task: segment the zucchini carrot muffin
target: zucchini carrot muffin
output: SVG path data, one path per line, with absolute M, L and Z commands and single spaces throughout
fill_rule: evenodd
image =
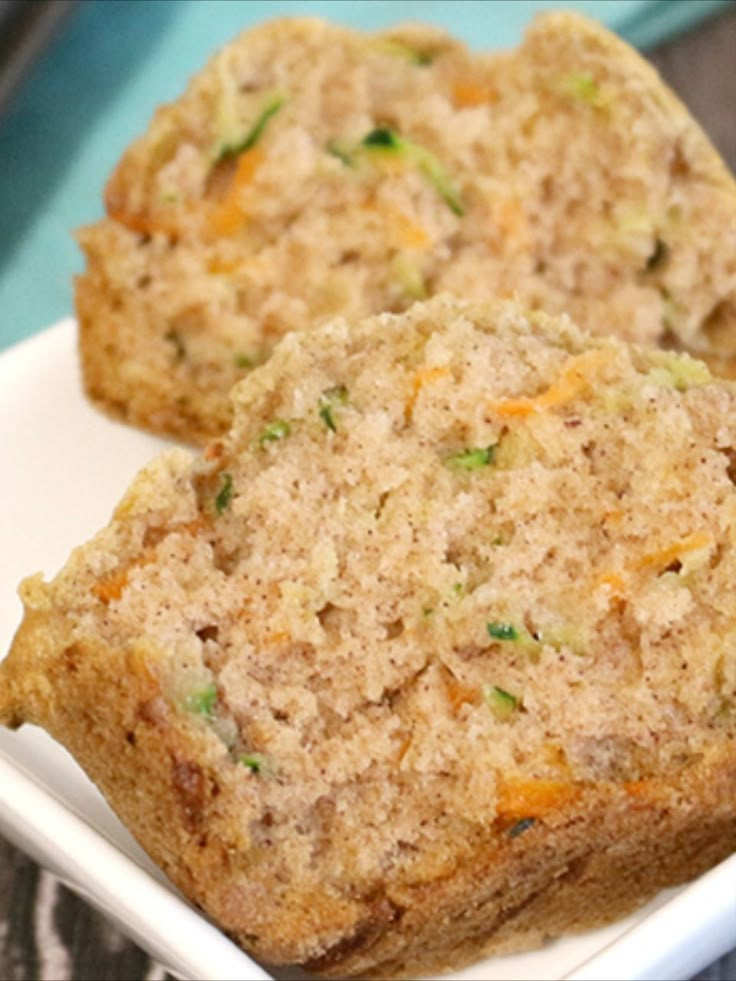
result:
M 278 20 L 245 33 L 216 55 L 177 101 L 157 111 L 148 131 L 125 154 L 106 188 L 107 217 L 79 233 L 88 268 L 76 284 L 85 390 L 100 407 L 136 425 L 198 443 L 225 430 L 229 420 L 228 392 L 235 381 L 265 359 L 280 336 L 335 317 L 398 311 L 444 290 L 466 298 L 518 297 L 551 313 L 568 312 L 585 330 L 604 330 L 639 343 L 685 348 L 728 360 L 736 351 L 736 191 L 731 176 L 701 131 L 647 63 L 608 31 L 574 14 L 552 14 L 535 21 L 518 51 L 477 56 L 437 29 L 415 26 L 369 35 L 310 19 Z
M 523 948 L 620 917 L 664 887 L 698 874 L 736 849 L 736 489 L 736 389 L 688 356 L 583 336 L 568 319 L 526 313 L 514 303 L 466 303 L 440 296 L 403 314 L 381 314 L 350 327 L 343 319 L 287 337 L 234 391 L 234 428 L 196 458 L 177 448 L 139 474 L 106 528 L 76 552 L 51 584 L 32 576 L 21 586 L 26 616 L 0 672 L 0 718 L 6 725 L 41 724 L 73 753 L 140 841 L 181 890 L 252 954 L 267 961 L 296 962 L 329 977 L 415 977 L 456 966 L 489 952 Z

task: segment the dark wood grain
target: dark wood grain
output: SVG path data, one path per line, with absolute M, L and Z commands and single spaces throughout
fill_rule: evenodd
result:
M 102 917 L 58 883 L 46 872 L 0 838 L 0 978 L 12 981 L 158 981 L 167 977 L 164 972 Z M 695 30 L 648 53 L 652 61 L 703 125 L 733 170 L 736 166 L 736 7 Z M 736 950 L 696 976 L 699 981 L 733 981 L 736 977 Z
M 155 981 L 163 981 L 169 976 L 134 944 L 125 937 L 104 917 L 64 887 L 50 874 L 0 838 L 0 977 L 5 981 Z

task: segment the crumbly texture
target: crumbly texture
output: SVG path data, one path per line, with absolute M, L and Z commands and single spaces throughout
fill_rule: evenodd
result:
M 178 101 L 159 110 L 146 134 L 126 151 L 106 190 L 107 218 L 79 233 L 88 269 L 76 282 L 83 374 L 88 395 L 106 410 L 139 426 L 198 443 L 225 430 L 231 417 L 227 394 L 235 381 L 268 357 L 274 343 L 286 333 L 341 315 L 351 318 L 401 309 L 445 290 L 465 298 L 519 297 L 552 313 L 568 312 L 585 330 L 604 330 L 638 343 L 687 348 L 721 360 L 726 372 L 736 351 L 736 192 L 732 178 L 700 129 L 651 68 L 633 50 L 598 25 L 574 14 L 557 13 L 536 20 L 518 51 L 475 56 L 445 33 L 419 25 L 370 36 L 312 19 L 279 20 L 247 32 L 216 55 Z
M 244 947 L 265 960 L 302 963 L 329 976 L 411 976 L 455 966 L 489 951 L 516 949 L 621 916 L 662 888 L 695 875 L 736 849 L 736 491 L 736 389 L 688 357 L 584 336 L 566 319 L 525 313 L 515 303 L 476 304 L 440 297 L 400 315 L 383 314 L 350 327 L 343 320 L 283 339 L 270 360 L 235 389 L 235 428 L 194 460 L 181 449 L 163 456 L 138 475 L 105 531 L 76 551 L 52 584 L 31 577 L 21 588 L 27 612 L 9 657 L 0 668 L 0 718 L 7 724 L 40 723 L 70 749 L 170 878 Z

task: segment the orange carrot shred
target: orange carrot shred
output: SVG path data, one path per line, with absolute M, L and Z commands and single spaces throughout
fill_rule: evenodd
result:
M 490 410 L 498 415 L 526 417 L 536 412 L 545 411 L 565 403 L 583 392 L 591 384 L 587 373 L 603 367 L 608 362 L 608 354 L 604 349 L 595 348 L 568 359 L 559 377 L 544 391 L 537 396 L 494 400 L 489 403 Z
M 111 219 L 129 229 L 142 235 L 151 236 L 158 233 L 163 234 L 171 238 L 175 238 L 179 235 L 180 231 L 175 222 L 171 220 L 172 216 L 166 216 L 127 212 L 121 209 L 109 208 L 107 213 Z
M 654 566 L 665 567 L 676 560 L 684 553 L 698 550 L 707 546 L 713 542 L 709 534 L 701 532 L 695 532 L 684 539 L 658 551 L 645 554 L 635 563 L 635 568 L 646 568 Z
M 411 419 L 416 402 L 423 387 L 436 381 L 441 378 L 449 376 L 452 374 L 450 367 L 445 365 L 425 368 L 418 371 L 414 374 L 411 383 L 411 392 L 406 402 L 405 409 L 407 418 Z
M 227 192 L 210 213 L 209 222 L 212 231 L 223 236 L 231 236 L 237 234 L 246 222 L 247 216 L 243 208 L 241 198 L 241 191 L 251 183 L 264 158 L 263 150 L 256 146 L 240 154 L 237 160 L 236 169 L 230 187 Z
M 94 584 L 92 588 L 92 593 L 106 605 L 113 601 L 119 600 L 128 580 L 128 568 L 125 568 L 116 570 L 106 577 Z
M 580 794 L 580 788 L 574 784 L 562 781 L 543 779 L 512 778 L 501 782 L 498 789 L 497 812 L 500 817 L 511 819 L 520 819 L 530 817 L 541 817 L 575 799 Z
M 485 104 L 494 100 L 494 93 L 489 89 L 474 82 L 468 81 L 458 81 L 453 85 L 452 92 L 452 100 L 455 106 L 459 108 L 470 108 L 479 106 Z

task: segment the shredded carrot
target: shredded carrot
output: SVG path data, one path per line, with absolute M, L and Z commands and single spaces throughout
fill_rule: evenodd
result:
M 623 783 L 623 788 L 626 793 L 635 797 L 642 797 L 651 795 L 652 783 L 650 780 L 636 780 Z
M 629 781 L 622 783 L 622 788 L 627 795 L 632 798 L 631 802 L 632 806 L 650 807 L 654 803 L 661 802 L 667 798 L 667 791 L 660 781 L 653 779 L 641 779 L 639 780 Z
M 203 453 L 205 460 L 212 461 L 219 459 L 223 455 L 224 449 L 224 444 L 218 440 L 216 440 L 207 445 Z
M 459 108 L 467 108 L 476 107 L 496 100 L 496 94 L 490 89 L 471 81 L 456 81 L 452 88 L 452 100 L 455 106 Z
M 156 714 L 155 705 L 151 703 L 161 691 L 160 683 L 152 671 L 150 652 L 147 641 L 143 641 L 136 644 L 126 652 L 124 671 L 121 671 L 121 676 L 135 681 L 134 689 L 138 700 L 138 714 L 145 720 L 152 721 Z
M 594 372 L 602 368 L 609 360 L 609 354 L 603 349 L 593 349 L 570 358 L 564 366 L 559 378 L 543 392 L 537 396 L 494 400 L 489 403 L 489 410 L 501 416 L 525 418 L 536 412 L 543 412 L 568 402 L 584 391 L 590 384 L 588 373 Z
M 128 582 L 129 566 L 116 570 L 93 585 L 92 590 L 93 595 L 107 605 L 111 602 L 120 599 L 123 591 Z
M 240 155 L 237 160 L 236 172 L 233 181 L 232 188 L 238 190 L 246 186 L 251 183 L 264 158 L 264 151 L 260 148 L 255 146 Z
M 489 409 L 497 414 L 507 417 L 515 417 L 526 418 L 538 409 L 534 399 L 524 397 L 522 398 L 511 398 L 500 400 L 492 400 L 489 404 Z
M 226 274 L 234 272 L 241 266 L 242 260 L 224 260 L 218 257 L 214 257 L 209 260 L 207 267 L 209 273 L 216 274 Z
M 146 552 L 131 564 L 135 565 L 143 565 L 152 560 L 153 556 L 153 548 L 168 536 L 177 533 L 182 533 L 194 536 L 200 533 L 205 528 L 205 522 L 201 515 L 191 521 L 185 522 L 178 522 L 170 525 L 156 526 L 150 526 L 144 534 L 143 543 L 146 548 Z
M 243 209 L 241 197 L 241 192 L 252 182 L 256 172 L 265 157 L 262 148 L 255 146 L 240 155 L 237 160 L 236 170 L 229 188 L 227 192 L 209 214 L 209 223 L 212 230 L 219 235 L 226 236 L 235 235 L 243 226 L 247 219 L 247 215 Z
M 572 768 L 567 758 L 565 751 L 559 744 L 549 743 L 544 746 L 544 754 L 546 761 L 557 769 L 560 774 L 566 776 L 572 774 Z
M 458 681 L 448 670 L 443 673 L 443 679 L 448 700 L 450 704 L 453 714 L 457 714 L 463 704 L 477 704 L 481 699 L 481 693 L 477 688 L 466 685 Z
M 600 574 L 596 579 L 596 586 L 604 585 L 608 586 L 613 594 L 619 596 L 625 595 L 626 591 L 626 585 L 624 579 L 619 573 L 613 572 Z
M 405 215 L 400 215 L 396 226 L 397 236 L 399 243 L 402 248 L 422 250 L 427 248 L 432 244 L 432 240 L 429 234 L 425 228 Z
M 155 546 L 168 535 L 175 533 L 185 533 L 193 536 L 199 534 L 205 526 L 204 519 L 200 516 L 190 521 L 176 523 L 169 526 L 147 528 L 143 541 L 145 546 L 143 552 L 124 565 L 113 570 L 92 585 L 91 591 L 94 596 L 106 605 L 121 598 L 122 594 L 128 583 L 131 571 L 151 563 L 155 557 Z
M 108 214 L 111 219 L 131 230 L 140 234 L 150 236 L 157 234 L 163 234 L 171 238 L 175 238 L 181 233 L 177 225 L 172 219 L 172 215 L 163 216 L 159 214 L 155 215 L 140 213 L 132 213 L 116 208 L 108 208 Z
M 148 549 L 125 565 L 117 568 L 101 578 L 92 586 L 91 591 L 93 595 L 107 605 L 111 602 L 120 599 L 124 590 L 128 583 L 130 573 L 133 569 L 143 566 L 153 559 L 152 549 Z
M 235 235 L 245 224 L 246 218 L 244 214 L 238 206 L 229 201 L 223 201 L 210 213 L 209 220 L 209 224 L 212 231 L 219 235 L 230 237 Z
M 709 534 L 702 532 L 696 532 L 682 540 L 660 550 L 645 554 L 632 562 L 625 568 L 619 571 L 610 571 L 601 573 L 594 578 L 594 586 L 608 585 L 614 595 L 623 596 L 628 592 L 625 576 L 635 572 L 653 568 L 665 568 L 685 553 L 698 550 L 711 544 L 712 540 Z
M 217 256 L 213 256 L 208 260 L 207 267 L 208 272 L 216 275 L 221 274 L 226 275 L 236 273 L 255 275 L 262 273 L 269 267 L 259 256 L 251 255 L 246 258 L 242 256 L 235 258 L 225 258 Z
M 290 640 L 290 634 L 286 631 L 273 631 L 265 636 L 264 641 L 267 645 L 276 645 L 284 642 Z
M 359 208 L 370 217 L 370 220 L 379 220 L 388 227 L 389 236 L 392 243 L 395 247 L 409 249 L 427 249 L 433 244 L 433 240 L 427 229 L 404 211 L 377 201 L 374 195 L 369 195 Z
M 417 371 L 414 375 L 411 382 L 411 392 L 405 404 L 405 411 L 407 419 L 411 419 L 416 402 L 423 387 L 436 381 L 441 378 L 450 376 L 452 373 L 450 368 L 447 365 L 430 367 Z
M 635 564 L 634 568 L 641 569 L 655 566 L 664 568 L 679 558 L 682 554 L 704 548 L 712 543 L 712 538 L 708 533 L 697 532 L 688 536 L 684 539 L 664 549 L 643 555 Z
M 580 794 L 580 788 L 569 782 L 556 780 L 513 778 L 501 782 L 498 789 L 497 812 L 500 817 L 511 819 L 520 819 L 528 817 L 541 817 L 575 799 Z

